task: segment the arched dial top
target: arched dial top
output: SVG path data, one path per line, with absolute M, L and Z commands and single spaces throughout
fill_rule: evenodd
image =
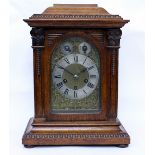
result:
M 53 80 L 56 87 L 61 94 L 70 99 L 81 99 L 85 97 L 90 95 L 96 87 L 98 82 L 99 76 L 98 70 L 96 66 L 94 61 L 89 58 L 88 56 L 80 54 L 69 54 L 62 58 L 56 63 L 53 73 Z

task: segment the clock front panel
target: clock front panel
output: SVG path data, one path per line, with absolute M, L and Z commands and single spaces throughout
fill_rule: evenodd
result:
M 71 37 L 64 39 L 54 48 L 51 60 L 51 102 L 50 100 L 51 113 L 79 113 L 98 113 L 101 109 L 100 86 L 100 62 L 99 53 L 97 49 L 94 44 L 85 39 L 81 37 Z

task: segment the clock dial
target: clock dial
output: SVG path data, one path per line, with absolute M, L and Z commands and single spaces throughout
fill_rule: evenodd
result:
M 51 105 L 52 113 L 94 113 L 100 111 L 100 61 L 98 51 L 94 44 L 90 43 L 89 41 L 79 37 L 71 37 L 61 41 L 59 45 L 53 51 L 51 67 L 52 69 L 51 79 L 52 83 L 51 88 L 52 91 L 51 95 Z M 66 47 L 67 53 L 64 49 L 64 45 L 68 45 L 70 48 Z
M 93 92 L 97 85 L 99 77 L 97 68 L 94 62 L 88 57 L 84 55 L 78 54 L 71 54 L 64 57 L 57 62 L 54 69 L 53 76 L 53 80 L 56 87 L 61 94 L 70 99 L 81 99 L 85 97 L 90 95 Z

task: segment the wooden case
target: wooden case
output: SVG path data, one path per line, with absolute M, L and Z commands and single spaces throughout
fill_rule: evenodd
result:
M 118 94 L 118 56 L 120 45 L 120 41 L 122 33 L 120 29 L 130 20 L 124 20 L 118 15 L 111 15 L 104 9 L 94 4 L 56 4 L 52 7 L 48 7 L 42 14 L 34 14 L 28 19 L 23 19 L 32 28 L 31 32 L 34 64 L 34 87 L 35 109 L 35 114 L 34 118 L 31 118 L 28 124 L 25 132 L 23 136 L 22 143 L 27 147 L 42 145 L 117 145 L 121 147 L 126 147 L 131 142 L 128 134 L 125 130 L 120 122 L 117 118 Z M 62 39 L 70 36 L 78 36 L 83 37 L 94 43 L 99 52 L 101 65 L 101 72 L 100 76 L 101 80 L 101 112 L 94 114 L 52 114 L 50 111 L 51 90 L 50 89 L 51 82 L 50 75 L 50 59 L 52 56 L 53 49 L 57 46 Z

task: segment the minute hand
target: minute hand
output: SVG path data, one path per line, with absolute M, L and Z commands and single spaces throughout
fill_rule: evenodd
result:
M 63 69 L 68 73 L 74 76 L 74 74 L 69 71 L 65 68 L 59 65 L 56 65 L 61 69 Z

